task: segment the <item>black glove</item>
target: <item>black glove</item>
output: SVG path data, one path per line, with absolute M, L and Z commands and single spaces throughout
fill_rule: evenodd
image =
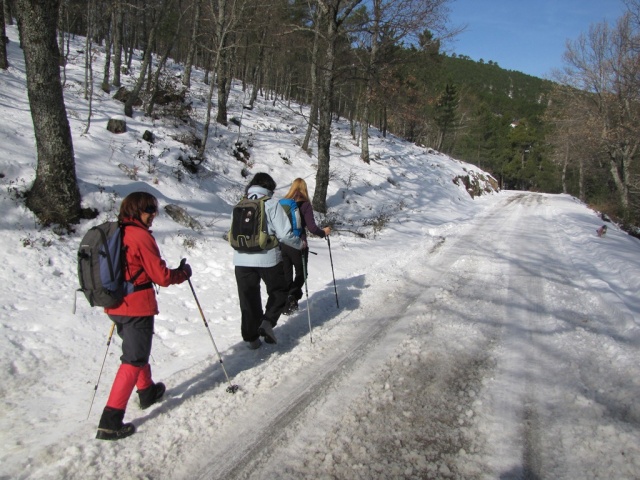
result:
M 189 279 L 192 275 L 192 270 L 189 264 L 186 263 L 186 258 L 182 259 L 179 268 L 181 270 L 185 273 L 187 279 Z

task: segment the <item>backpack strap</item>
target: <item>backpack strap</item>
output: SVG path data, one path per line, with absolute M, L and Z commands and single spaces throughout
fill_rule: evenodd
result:
M 142 284 L 133 286 L 133 292 L 135 292 L 153 288 L 153 282 L 150 282 Z
M 125 250 L 125 256 L 124 254 L 125 262 L 125 267 L 130 276 L 128 282 L 133 285 L 133 292 L 144 290 L 148 289 L 153 287 L 153 282 L 148 282 L 143 284 L 135 285 L 135 280 L 144 272 L 144 268 L 140 268 L 135 275 L 131 276 L 126 259 L 126 250 L 123 245 L 123 250 Z M 125 226 L 133 226 L 139 228 L 144 228 L 132 222 L 121 222 L 120 224 L 123 231 L 122 237 L 123 241 L 124 239 Z

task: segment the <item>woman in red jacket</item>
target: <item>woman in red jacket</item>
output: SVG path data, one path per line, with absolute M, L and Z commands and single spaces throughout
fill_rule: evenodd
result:
M 124 227 L 123 244 L 126 259 L 125 272 L 125 279 L 134 283 L 134 291 L 125 297 L 119 306 L 104 309 L 111 320 L 115 323 L 118 335 L 122 338 L 122 349 L 121 364 L 114 380 L 106 406 L 103 411 L 99 424 L 96 438 L 106 440 L 115 440 L 129 436 L 135 432 L 135 426 L 131 423 L 123 423 L 126 407 L 134 387 L 137 387 L 141 409 L 146 409 L 158 401 L 165 393 L 165 384 L 153 382 L 149 363 L 154 327 L 154 316 L 159 313 L 154 284 L 164 287 L 174 284 L 179 284 L 189 279 L 191 275 L 191 267 L 186 263 L 175 269 L 169 269 L 160 254 L 159 249 L 150 229 L 158 210 L 158 200 L 152 195 L 145 192 L 135 192 L 128 195 L 121 204 L 118 219 Z

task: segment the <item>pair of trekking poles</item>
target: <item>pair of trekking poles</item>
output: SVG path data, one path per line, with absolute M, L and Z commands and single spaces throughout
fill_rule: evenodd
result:
M 307 278 L 307 267 L 304 254 L 302 256 L 302 262 L 304 279 L 305 291 L 307 302 L 307 308 L 309 325 L 310 339 L 310 343 L 313 343 L 312 332 L 311 320 L 310 309 L 310 303 L 308 291 Z M 336 300 L 336 305 L 339 309 L 339 304 L 334 270 L 329 235 L 324 238 L 327 240 L 329 252 L 331 266 Z M 309 251 L 309 253 L 315 254 L 317 253 Z
M 222 357 L 218 349 L 207 321 L 201 306 L 190 278 L 187 279 L 203 321 L 204 324 L 208 332 L 221 366 L 226 380 L 229 385 L 226 389 L 227 392 L 234 394 L 239 390 L 239 386 L 236 384 L 232 384 L 224 365 Z M 89 418 L 103 370 L 116 323 L 112 323 L 107 342 L 107 346 L 97 381 L 94 388 L 94 391 L 87 418 Z M 181 260 L 180 267 L 182 267 L 186 262 L 186 258 Z
M 227 382 L 230 385 L 226 388 L 226 392 L 234 394 L 239 390 L 239 386 L 232 383 L 228 375 L 221 356 L 214 339 L 190 278 L 189 277 L 188 282 L 204 324 L 207 330 Z M 107 340 L 107 346 L 97 381 L 94 387 L 94 391 L 91 402 L 87 418 L 89 418 L 105 363 L 115 327 L 115 323 L 112 323 Z M 305 290 L 307 301 L 307 307 L 310 335 L 310 342 L 313 343 L 310 310 L 310 304 L 308 292 L 307 281 L 306 263 L 303 256 L 302 260 L 303 266 L 303 273 L 305 281 Z M 329 237 L 326 237 L 328 244 L 336 301 L 337 308 L 339 308 L 337 289 L 334 270 Z M 186 263 L 186 257 L 180 261 L 180 267 Z

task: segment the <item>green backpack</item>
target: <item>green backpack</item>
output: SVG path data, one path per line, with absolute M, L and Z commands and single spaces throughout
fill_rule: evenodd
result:
M 279 242 L 275 235 L 270 235 L 268 232 L 264 203 L 270 198 L 265 196 L 258 199 L 247 198 L 245 195 L 235 206 L 232 213 L 231 225 L 228 237 L 230 245 L 236 250 L 240 252 L 253 252 L 272 249 L 278 246 Z

